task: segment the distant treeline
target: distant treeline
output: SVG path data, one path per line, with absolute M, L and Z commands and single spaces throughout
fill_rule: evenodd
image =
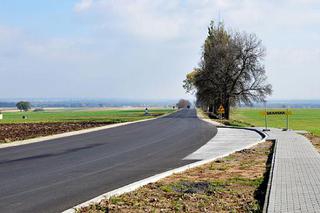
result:
M 289 101 L 283 101 L 279 100 L 281 101 L 270 101 L 266 103 L 267 107 L 270 108 L 320 108 L 320 100 L 309 100 L 311 101 L 306 100 L 304 101 L 300 100 L 294 101 L 295 100 Z M 253 104 L 252 107 L 255 107 L 262 108 L 266 106 L 262 103 L 258 103 L 260 104 Z M 243 107 L 249 107 L 247 106 L 240 106 Z
M 0 102 L 0 107 L 4 108 L 7 107 L 16 107 L 16 103 L 10 102 Z
M 88 100 L 78 100 L 76 101 L 30 101 L 33 108 L 57 108 L 62 107 L 67 108 L 90 107 L 121 107 L 125 106 L 140 107 L 146 107 L 144 106 L 153 107 L 174 106 L 178 102 L 174 100 L 164 101 L 106 101 L 102 101 L 100 102 L 96 100 L 92 101 Z M 320 108 L 320 100 L 311 100 L 309 101 L 271 101 L 267 102 L 267 107 L 274 108 Z M 11 101 L 5 102 L 7 101 L 0 101 L 0 108 L 12 107 L 16 107 L 16 102 Z M 253 104 L 252 107 L 264 107 L 264 104 Z M 249 107 L 247 106 L 239 106 L 242 107 Z
M 144 106 L 153 107 L 174 106 L 176 103 L 176 101 L 158 101 L 160 102 L 152 101 L 112 101 L 108 102 L 100 101 L 102 102 L 94 101 L 38 101 L 30 101 L 31 104 L 33 108 L 57 108 L 61 107 L 68 108 L 89 107 L 121 107 L 125 106 L 138 107 L 146 107 Z M 0 108 L 11 107 L 16 107 L 16 102 L 0 102 Z

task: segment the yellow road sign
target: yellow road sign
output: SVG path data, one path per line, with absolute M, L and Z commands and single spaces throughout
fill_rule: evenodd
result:
M 263 111 L 259 113 L 263 115 L 265 116 L 265 115 L 269 116 L 274 115 L 291 115 L 293 114 L 292 111 L 282 110 L 278 110 L 274 111 Z
M 221 104 L 217 111 L 219 114 L 224 114 L 225 112 L 225 110 L 223 106 Z

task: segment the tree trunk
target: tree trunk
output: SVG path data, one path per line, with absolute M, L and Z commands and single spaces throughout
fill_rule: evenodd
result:
M 229 120 L 230 118 L 230 99 L 228 98 L 227 97 L 224 104 L 225 114 L 225 119 Z
M 218 109 L 220 105 L 216 104 L 214 106 L 214 114 L 218 115 L 216 114 L 218 114 Z
M 209 107 L 209 113 L 212 113 L 214 109 L 214 108 L 213 104 L 210 104 Z

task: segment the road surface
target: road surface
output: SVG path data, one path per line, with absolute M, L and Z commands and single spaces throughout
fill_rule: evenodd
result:
M 195 110 L 191 109 L 177 112 L 168 116 L 153 120 L 90 133 L 21 146 L 0 149 L 0 212 L 60 212 L 104 193 L 147 177 L 194 162 L 190 160 L 181 160 L 196 150 L 210 140 L 218 132 L 215 127 L 197 118 Z

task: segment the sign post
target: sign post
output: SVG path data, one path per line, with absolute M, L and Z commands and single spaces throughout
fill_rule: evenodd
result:
M 266 108 L 264 112 L 261 112 L 261 114 L 265 116 L 265 129 L 262 131 L 269 131 L 269 129 L 267 127 L 267 116 L 286 115 L 284 116 L 286 116 L 286 128 L 282 129 L 285 131 L 289 130 L 289 116 L 292 115 L 292 111 L 288 110 L 290 109 L 282 110 L 277 110 L 267 111 L 267 110 Z
M 222 116 L 225 112 L 225 110 L 222 104 L 221 104 L 217 111 L 220 116 L 220 118 L 221 120 L 223 116 Z
M 290 112 L 288 108 L 286 111 L 286 129 L 283 130 L 289 130 L 289 115 L 293 115 L 292 114 L 291 110 Z
M 144 114 L 145 116 L 149 115 L 149 111 L 148 108 L 145 108 L 145 113 Z
M 264 101 L 264 105 L 265 111 L 264 111 L 265 125 L 265 129 L 262 130 L 264 131 L 270 131 L 270 129 L 268 129 L 267 116 L 267 106 L 266 101 Z

